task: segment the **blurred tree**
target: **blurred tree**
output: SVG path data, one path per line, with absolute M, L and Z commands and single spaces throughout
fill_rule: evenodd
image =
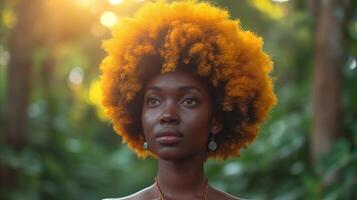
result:
M 316 163 L 319 157 L 330 150 L 332 145 L 337 137 L 341 135 L 341 101 L 342 67 L 343 66 L 346 52 L 344 37 L 346 29 L 347 12 L 349 0 L 333 0 L 329 1 L 319 0 L 310 0 L 309 3 L 310 12 L 314 15 L 315 19 L 314 42 L 314 79 L 313 102 L 313 124 L 311 136 L 310 155 L 312 163 Z
M 26 1 L 20 1 L 17 6 L 18 6 L 17 11 L 19 14 L 17 18 L 17 22 L 10 34 L 9 44 L 10 54 L 10 61 L 8 70 L 7 97 L 7 109 L 6 116 L 7 123 L 6 140 L 9 145 L 16 148 L 20 148 L 24 146 L 25 142 L 26 118 L 26 109 L 28 101 L 28 97 L 31 90 L 32 58 L 36 43 L 35 30 L 35 25 L 37 22 L 37 18 L 36 11 L 41 1 L 36 0 L 32 2 Z
M 5 118 L 6 122 L 5 137 L 5 143 L 16 150 L 22 149 L 26 143 L 26 120 L 29 95 L 31 91 L 32 64 L 32 57 L 35 49 L 36 39 L 35 27 L 38 17 L 37 7 L 43 1 L 37 0 L 32 1 L 20 1 L 17 5 L 18 16 L 16 20 L 16 24 L 10 34 L 9 42 L 10 58 L 8 70 L 6 104 L 7 102 Z M 15 184 L 17 179 L 17 172 L 15 171 L 4 168 L 0 168 L 0 185 L 5 184 Z

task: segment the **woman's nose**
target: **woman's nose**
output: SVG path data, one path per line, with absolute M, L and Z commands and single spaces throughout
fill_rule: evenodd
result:
M 178 117 L 171 114 L 166 114 L 166 113 L 162 115 L 160 119 L 160 124 L 177 124 L 179 123 L 179 119 Z
M 160 118 L 160 124 L 178 124 L 180 121 L 180 119 L 178 115 L 177 116 L 176 105 L 167 105 L 163 113 Z

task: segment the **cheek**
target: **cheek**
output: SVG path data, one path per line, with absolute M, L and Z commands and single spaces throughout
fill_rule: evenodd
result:
M 155 112 L 150 111 L 145 109 L 143 109 L 141 120 L 144 133 L 146 135 L 151 132 L 151 131 L 153 128 L 157 117 L 157 113 Z
M 211 117 L 211 113 L 209 109 L 205 108 L 201 108 L 203 109 L 200 109 L 195 112 L 188 112 L 186 113 L 184 118 L 183 118 L 186 122 L 186 124 L 189 124 L 189 128 L 196 134 L 208 135 L 209 133 Z

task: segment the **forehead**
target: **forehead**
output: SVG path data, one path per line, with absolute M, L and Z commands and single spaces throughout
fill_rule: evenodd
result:
M 149 80 L 146 85 L 145 90 L 146 91 L 153 89 L 168 90 L 186 90 L 195 89 L 203 93 L 209 93 L 207 85 L 202 81 L 199 77 L 187 72 L 180 71 L 176 71 L 174 72 L 170 72 L 162 74 L 158 74 L 149 79 Z

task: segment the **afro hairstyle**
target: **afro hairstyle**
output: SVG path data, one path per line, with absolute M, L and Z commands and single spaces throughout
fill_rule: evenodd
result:
M 104 41 L 103 46 L 107 54 L 101 64 L 101 86 L 103 97 L 102 103 L 108 116 L 111 118 L 115 132 L 120 135 L 130 148 L 134 150 L 139 157 L 144 158 L 149 155 L 156 157 L 153 153 L 143 148 L 145 140 L 141 123 L 141 117 L 143 98 L 143 89 L 148 78 L 157 73 L 165 73 L 177 70 L 187 70 L 208 80 L 213 89 L 216 103 L 216 109 L 221 115 L 223 130 L 214 137 L 220 147 L 214 151 L 207 151 L 206 158 L 214 157 L 224 159 L 230 156 L 239 156 L 241 147 L 247 147 L 256 137 L 259 132 L 260 125 L 276 102 L 276 97 L 273 90 L 273 81 L 269 74 L 273 65 L 271 59 L 262 49 L 263 40 L 252 32 L 242 29 L 239 21 L 230 19 L 227 11 L 208 3 L 189 0 L 170 3 L 163 1 L 146 4 L 131 17 L 124 18 L 112 28 L 112 38 Z

